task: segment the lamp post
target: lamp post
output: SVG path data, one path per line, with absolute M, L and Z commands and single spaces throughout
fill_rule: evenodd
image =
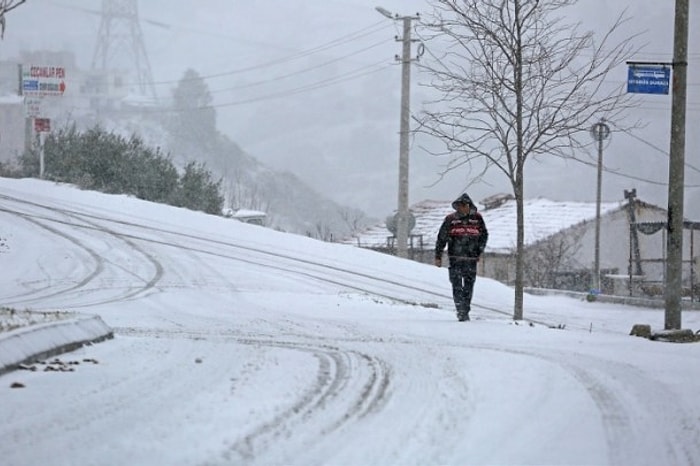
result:
M 591 133 L 593 137 L 598 143 L 597 185 L 596 208 L 595 242 L 594 251 L 594 262 L 593 281 L 592 286 L 596 293 L 600 291 L 600 213 L 601 205 L 603 154 L 603 141 L 609 137 L 610 133 L 609 126 L 602 120 L 591 127 Z
M 402 63 L 401 96 L 400 134 L 399 155 L 398 202 L 398 207 L 396 231 L 396 241 L 397 255 L 404 258 L 408 257 L 409 212 L 408 203 L 409 161 L 409 127 L 410 107 L 409 100 L 410 78 L 411 46 L 411 21 L 420 18 L 417 16 L 403 16 L 395 15 L 381 7 L 376 7 L 377 12 L 392 20 L 401 20 L 403 24 L 403 37 L 395 39 L 402 42 L 402 56 L 395 58 Z

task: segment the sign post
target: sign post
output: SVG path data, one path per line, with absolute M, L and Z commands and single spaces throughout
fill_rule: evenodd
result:
M 46 133 L 50 132 L 51 128 L 49 118 L 34 118 L 34 131 L 38 134 L 39 142 L 39 155 L 40 169 L 39 176 L 42 180 L 44 177 L 45 166 L 44 147 L 45 137 Z
M 44 175 L 44 144 L 45 134 L 51 131 L 50 119 L 42 114 L 44 110 L 42 103 L 46 97 L 55 96 L 62 96 L 66 90 L 66 72 L 64 67 L 58 66 L 37 66 L 33 65 L 27 68 L 20 65 L 19 69 L 20 81 L 19 92 L 25 99 L 26 133 L 26 149 L 31 149 L 34 144 L 34 134 L 38 134 L 39 144 L 40 171 L 39 175 L 42 179 Z

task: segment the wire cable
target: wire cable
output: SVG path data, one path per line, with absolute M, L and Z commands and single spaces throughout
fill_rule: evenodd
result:
M 262 69 L 300 59 L 338 46 L 343 45 L 368 36 L 384 29 L 388 28 L 384 21 L 380 21 L 357 31 L 350 33 L 318 46 L 281 58 L 220 73 L 199 76 L 199 78 L 206 80 L 234 75 Z M 154 85 L 161 85 L 178 83 L 183 82 L 183 79 L 154 82 Z
M 211 90 L 210 93 L 217 93 L 229 91 L 238 90 L 254 87 L 279 81 L 295 76 L 303 74 L 332 64 L 356 55 L 366 52 L 366 51 L 384 44 L 386 41 L 381 41 L 343 56 L 306 68 L 296 71 L 281 75 L 268 79 L 226 88 L 214 90 Z
M 325 79 L 314 83 L 296 88 L 277 92 L 257 97 L 242 100 L 211 105 L 216 108 L 223 107 L 235 106 L 252 103 L 284 97 L 317 90 L 340 83 L 366 76 L 387 69 L 392 65 L 387 65 L 385 60 L 382 61 L 356 69 L 352 72 L 348 73 L 343 76 Z M 363 69 L 376 68 L 362 72 Z
M 670 157 L 670 153 L 667 151 L 657 146 L 650 142 L 635 134 L 630 130 L 618 126 L 614 123 L 608 122 L 619 131 L 646 145 L 651 148 L 667 157 Z M 700 169 L 691 164 L 687 162 L 684 162 L 684 165 L 688 168 L 700 174 Z
M 218 108 L 236 106 L 265 101 L 318 90 L 337 84 L 353 80 L 388 69 L 394 64 L 387 64 L 385 59 L 378 62 L 355 69 L 352 71 L 336 77 L 324 79 L 307 85 L 250 98 L 240 100 L 202 106 L 182 108 L 160 108 L 144 109 L 143 112 L 148 114 L 167 113 L 201 110 L 207 108 Z

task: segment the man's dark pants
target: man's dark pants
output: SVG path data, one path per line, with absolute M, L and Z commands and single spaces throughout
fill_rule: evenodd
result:
M 475 280 L 477 275 L 477 260 L 464 260 L 462 261 L 453 261 L 449 267 L 449 277 L 453 290 L 453 297 L 457 312 L 469 314 Z

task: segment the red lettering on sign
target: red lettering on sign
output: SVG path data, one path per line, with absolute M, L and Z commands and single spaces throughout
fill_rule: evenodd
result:
M 49 67 L 31 66 L 30 69 L 30 76 L 34 78 L 52 78 L 65 79 L 65 67 Z

